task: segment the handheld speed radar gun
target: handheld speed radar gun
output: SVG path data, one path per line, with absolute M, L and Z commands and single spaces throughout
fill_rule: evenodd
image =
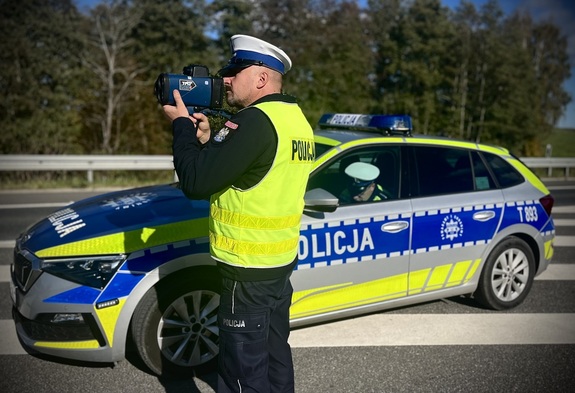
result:
M 210 76 L 208 68 L 202 65 L 196 65 L 192 64 L 183 68 L 183 74 L 161 73 L 156 80 L 154 87 L 154 93 L 158 101 L 162 105 L 175 105 L 173 94 L 173 90 L 178 90 L 185 105 L 193 110 L 212 109 L 220 109 L 223 104 L 223 95 L 225 90 L 222 78 Z

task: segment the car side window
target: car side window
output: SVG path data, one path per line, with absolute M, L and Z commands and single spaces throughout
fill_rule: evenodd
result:
M 366 149 L 358 149 L 342 155 L 330 162 L 313 175 L 309 180 L 307 189 L 323 188 L 340 199 L 340 205 L 377 202 L 399 198 L 400 188 L 400 146 L 379 146 Z M 376 176 L 372 181 L 369 177 L 368 180 L 354 178 L 352 174 L 346 173 L 346 168 L 355 163 L 370 164 L 364 167 L 371 167 L 371 172 Z M 363 193 L 364 198 L 353 198 Z M 374 191 L 366 190 L 370 185 Z
M 484 162 L 478 152 L 472 152 L 472 159 L 475 185 L 475 189 L 479 191 L 484 190 L 496 189 L 497 186 L 492 176 Z
M 489 166 L 493 172 L 499 184 L 503 188 L 507 188 L 521 183 L 525 180 L 520 173 L 510 164 L 502 158 L 494 154 L 482 152 L 483 156 L 486 160 Z
M 424 196 L 439 195 L 453 193 L 470 192 L 475 190 L 472 166 L 472 159 L 469 151 L 464 149 L 424 146 L 413 146 L 415 172 L 411 174 L 416 176 L 416 181 L 412 182 L 416 189 L 412 190 L 413 196 Z

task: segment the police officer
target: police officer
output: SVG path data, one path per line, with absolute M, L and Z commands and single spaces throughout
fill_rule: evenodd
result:
M 380 175 L 380 170 L 374 165 L 363 162 L 354 162 L 346 167 L 344 171 L 351 179 L 349 185 L 342 193 L 339 198 L 342 203 L 350 203 L 380 201 L 388 198 L 383 187 L 375 182 L 375 179 Z
M 236 35 L 231 38 L 232 56 L 227 65 L 218 72 L 224 79 L 228 105 L 241 109 L 219 130 L 212 133 L 207 117 L 200 113 L 189 115 L 178 93 L 174 91 L 176 106 L 164 106 L 165 115 L 172 121 L 174 163 L 182 191 L 190 198 L 199 199 L 210 198 L 209 238 L 211 255 L 217 262 L 222 278 L 222 286 L 218 319 L 219 341 L 218 392 L 294 392 L 294 378 L 291 350 L 288 343 L 289 329 L 289 310 L 293 291 L 289 278 L 296 264 L 300 222 L 304 204 L 303 197 L 314 158 L 313 131 L 293 97 L 282 94 L 282 77 L 291 67 L 291 60 L 283 50 L 265 41 L 247 35 Z

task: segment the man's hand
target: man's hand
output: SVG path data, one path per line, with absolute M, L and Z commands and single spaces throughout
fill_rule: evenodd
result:
M 166 116 L 170 121 L 174 121 L 177 117 L 184 117 L 191 118 L 187 108 L 183 102 L 181 98 L 180 94 L 178 90 L 173 90 L 173 94 L 176 105 L 175 106 L 171 105 L 163 105 L 164 112 Z
M 211 130 L 209 122 L 207 116 L 202 113 L 197 112 L 199 113 L 195 113 L 191 116 L 192 120 L 197 127 L 197 131 L 196 135 L 200 143 L 204 144 L 209 141 L 211 134 Z
M 188 109 L 183 102 L 180 94 L 178 90 L 174 90 L 173 94 L 176 105 L 164 105 L 163 108 L 165 116 L 172 122 L 179 117 L 184 117 L 189 119 L 197 126 L 197 132 L 196 136 L 201 144 L 204 144 L 209 141 L 211 133 L 208 117 L 201 113 L 194 113 L 190 116 Z

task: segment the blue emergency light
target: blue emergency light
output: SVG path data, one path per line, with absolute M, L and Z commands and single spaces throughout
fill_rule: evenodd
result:
M 412 126 L 411 116 L 405 115 L 377 115 L 355 114 L 335 113 L 337 114 L 325 114 L 320 118 L 319 125 L 322 128 L 334 127 L 341 128 L 361 130 L 382 132 L 386 135 L 399 134 L 411 136 Z

